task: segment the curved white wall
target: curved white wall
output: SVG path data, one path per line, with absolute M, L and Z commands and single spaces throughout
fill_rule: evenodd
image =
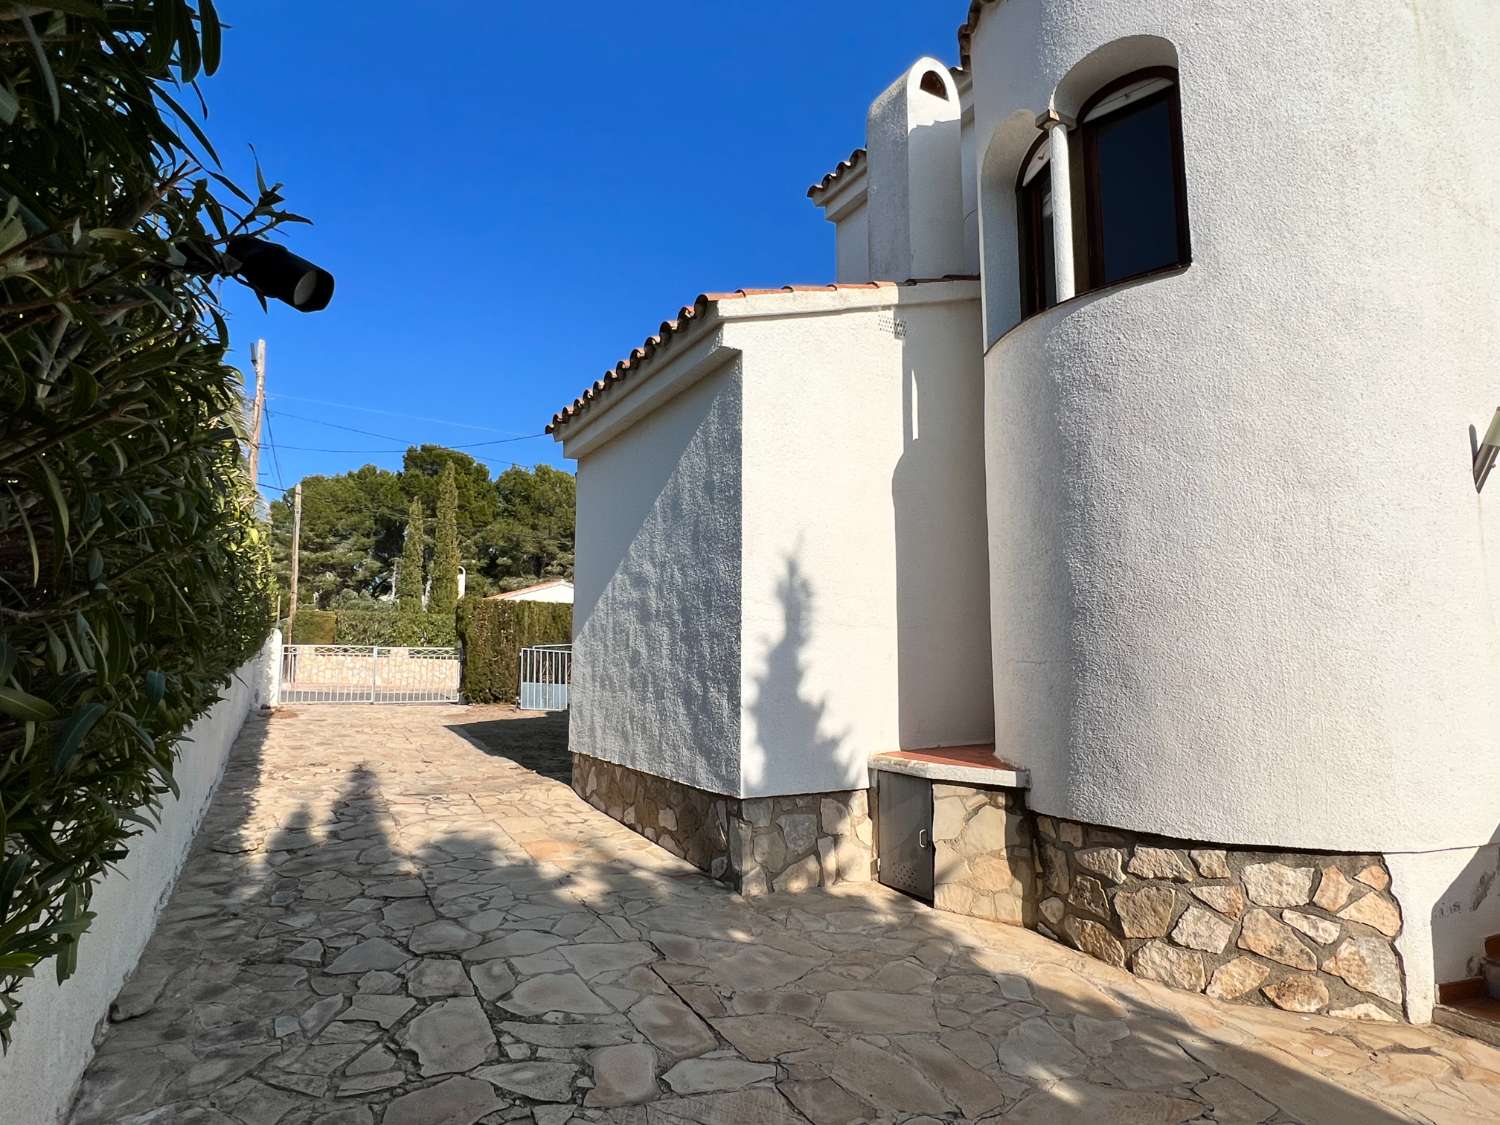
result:
M 1484 0 L 1263 5 L 1177 0 L 1101 5 L 1092 0 L 1011 0 L 988 10 L 974 36 L 973 63 L 988 320 L 986 449 L 998 753 L 1030 766 L 1037 810 L 1095 823 L 1228 843 L 1389 852 L 1476 846 L 1497 837 L 1500 808 L 1500 484 L 1477 498 L 1469 476 L 1468 423 L 1486 423 L 1500 396 L 1500 5 Z M 1016 240 L 1010 193 L 1035 114 L 1080 84 L 1068 74 L 1113 41 L 1146 35 L 1170 42 L 1179 56 L 1193 263 L 1186 271 L 1076 299 L 1014 329 Z

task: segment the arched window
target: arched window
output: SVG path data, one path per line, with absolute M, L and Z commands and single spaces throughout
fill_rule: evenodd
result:
M 1021 316 L 1025 318 L 1052 306 L 1057 302 L 1051 176 L 1046 134 L 1034 143 L 1023 161 L 1017 184 L 1017 213 L 1021 270 Z
M 1086 251 L 1084 269 L 1078 271 L 1086 289 L 1100 288 L 1166 267 L 1188 265 L 1190 254 L 1180 103 L 1176 71 L 1169 68 L 1152 68 L 1125 76 L 1101 88 L 1081 108 L 1078 120 L 1082 172 Z
M 1061 233 L 1079 293 L 1095 290 L 1160 270 L 1190 264 L 1190 254 L 1181 117 L 1176 69 L 1155 67 L 1133 72 L 1102 87 L 1082 104 L 1076 123 L 1052 112 L 1045 124 L 1067 139 L 1068 177 L 1056 176 L 1057 191 L 1049 162 L 1059 150 L 1043 131 L 1026 154 L 1016 181 L 1021 314 L 1024 319 L 1057 303 L 1058 291 L 1054 216 L 1059 208 L 1071 219 L 1072 239 L 1065 228 Z

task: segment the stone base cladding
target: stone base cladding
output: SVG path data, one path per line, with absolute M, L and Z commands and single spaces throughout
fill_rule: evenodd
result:
M 572 755 L 572 787 L 588 804 L 719 879 L 728 869 L 728 803 L 730 798 L 578 753 Z
M 1033 855 L 1031 822 L 1019 791 L 933 782 L 934 905 L 937 909 L 1003 923 L 1032 927 L 1037 924 L 1037 873 Z
M 1038 929 L 1133 974 L 1222 1000 L 1271 1005 L 1290 1011 L 1379 1020 L 1402 1019 L 1403 971 L 1393 942 L 1403 926 L 1399 907 L 1389 893 L 1390 875 L 1380 856 L 1275 852 L 1194 844 L 1036 816 L 1042 882 Z
M 714 793 L 581 754 L 573 754 L 572 787 L 592 806 L 748 896 L 871 879 L 873 863 L 873 831 L 865 790 L 744 799 Z
M 872 878 L 874 833 L 865 790 L 742 799 L 730 805 L 730 866 L 737 878 L 736 886 L 745 895 L 798 891 L 845 882 L 867 882 Z

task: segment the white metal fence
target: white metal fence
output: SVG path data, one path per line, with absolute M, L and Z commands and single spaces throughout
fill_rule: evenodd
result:
M 536 645 L 520 651 L 520 708 L 524 710 L 545 711 L 560 711 L 568 709 L 572 666 L 572 645 Z
M 460 657 L 456 648 L 317 645 L 288 645 L 283 647 L 279 696 L 282 703 L 411 703 L 458 702 L 460 698 Z

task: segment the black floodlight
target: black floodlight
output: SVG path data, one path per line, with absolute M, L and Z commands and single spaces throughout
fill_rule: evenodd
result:
M 233 271 L 259 294 L 279 300 L 302 312 L 320 311 L 328 306 L 334 292 L 334 278 L 330 273 L 297 256 L 281 245 L 249 236 L 241 236 L 229 240 L 225 255 Z

